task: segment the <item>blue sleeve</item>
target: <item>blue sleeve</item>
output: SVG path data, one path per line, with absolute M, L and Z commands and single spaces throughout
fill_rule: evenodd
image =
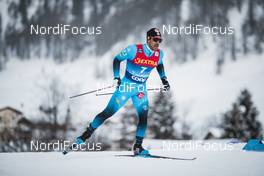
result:
M 126 60 L 130 60 L 134 59 L 134 58 L 136 55 L 137 49 L 136 45 L 129 45 L 129 46 L 121 51 L 116 57 L 116 59 L 118 59 L 120 61 Z
M 161 79 L 165 77 L 166 77 L 166 76 L 163 63 L 163 57 L 164 55 L 162 50 L 160 50 L 160 56 L 157 68 L 158 73 Z
M 162 50 L 160 50 L 160 56 L 159 60 L 158 65 L 163 64 L 163 58 L 164 54 Z
M 134 58 L 136 55 L 137 49 L 136 45 L 131 45 L 121 51 L 118 55 L 114 58 L 113 65 L 114 78 L 119 78 L 120 76 L 120 62 L 126 60 L 130 60 L 134 59 Z

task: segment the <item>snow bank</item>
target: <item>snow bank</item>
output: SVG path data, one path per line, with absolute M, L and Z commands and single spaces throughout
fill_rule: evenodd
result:
M 151 150 L 152 154 L 175 157 L 197 157 L 197 159 L 193 161 L 171 160 L 157 159 L 141 158 L 117 157 L 114 155 L 126 154 L 130 154 L 130 152 L 76 152 L 64 156 L 60 153 L 55 152 L 47 153 L 0 153 L 0 175 L 17 176 L 40 175 L 51 175 L 49 176 L 62 175 L 68 176 L 77 175 L 94 175 L 99 176 L 104 175 L 112 175 L 119 176 L 123 175 L 132 176 L 136 175 L 155 176 L 159 176 L 164 175 L 168 176 L 181 175 L 195 176 L 199 175 L 210 176 L 235 176 L 233 175 L 246 176 L 251 175 L 258 176 L 262 176 L 264 171 L 263 167 L 264 157 L 264 153 L 256 152 L 244 152 L 241 149 L 244 144 L 237 143 L 239 144 L 229 144 L 233 145 L 233 149 L 229 151 L 208 151 L 204 149 L 195 151 L 190 151 L 186 150 L 176 151 Z M 209 143 L 215 142 L 220 145 L 226 144 L 226 141 L 209 141 Z M 152 141 L 152 144 L 159 145 L 161 141 Z M 145 143 L 150 145 L 151 141 L 150 141 Z M 172 141 L 176 143 L 181 141 Z

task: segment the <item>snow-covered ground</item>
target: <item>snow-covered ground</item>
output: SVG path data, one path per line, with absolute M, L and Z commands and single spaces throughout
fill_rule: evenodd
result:
M 42 153 L 0 153 L 0 176 L 16 176 L 45 175 L 53 176 L 62 175 L 66 176 L 81 175 L 101 176 L 110 175 L 120 176 L 124 175 L 131 176 L 137 175 L 152 176 L 160 175 L 169 176 L 181 175 L 192 176 L 202 175 L 207 176 L 232 176 L 236 175 L 243 176 L 262 176 L 264 172 L 263 164 L 264 160 L 264 152 L 248 152 L 241 150 L 245 143 L 229 144 L 224 141 L 203 141 L 203 144 L 197 149 L 191 149 L 186 146 L 178 150 L 174 150 L 168 147 L 162 148 L 163 142 L 170 142 L 168 141 L 146 141 L 144 145 L 154 147 L 156 148 L 149 151 L 153 154 L 175 157 L 183 157 L 187 158 L 196 157 L 198 159 L 191 161 L 156 159 L 144 158 L 116 157 L 115 155 L 126 154 L 130 154 L 130 152 L 74 152 L 64 156 L 60 153 L 56 152 Z M 175 144 L 184 143 L 181 141 L 169 141 L 173 143 L 174 149 L 177 145 Z M 215 147 L 220 146 L 215 152 L 212 147 L 209 151 L 210 146 Z M 228 150 L 223 150 L 227 144 L 229 145 Z M 196 143 L 197 141 L 192 142 Z

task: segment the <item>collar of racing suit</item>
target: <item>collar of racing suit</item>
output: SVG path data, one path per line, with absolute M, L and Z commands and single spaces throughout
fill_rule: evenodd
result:
M 145 52 L 145 54 L 148 56 L 150 56 L 155 52 L 149 48 L 148 44 L 145 43 L 144 45 L 146 49 Z

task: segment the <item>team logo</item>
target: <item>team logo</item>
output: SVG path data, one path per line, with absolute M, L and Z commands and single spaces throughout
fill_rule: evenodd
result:
M 132 75 L 134 76 L 131 76 L 132 79 L 138 82 L 145 82 L 146 80 L 146 78 L 143 78 L 139 77 Z
M 120 100 L 117 98 L 115 98 L 115 100 L 118 105 L 119 107 L 120 105 Z
M 137 94 L 137 97 L 140 99 L 144 97 L 146 95 L 142 92 L 141 92 Z
M 159 52 L 155 51 L 155 56 L 159 56 Z
M 126 50 L 122 50 L 120 54 L 122 56 L 126 56 L 127 55 L 127 51 Z
M 135 64 L 145 64 L 151 67 L 155 67 L 159 64 L 157 62 L 152 60 L 146 59 L 136 58 L 134 61 Z
M 156 34 L 159 36 L 160 36 L 160 31 L 157 29 L 155 29 Z
M 148 110 L 148 106 L 146 105 L 144 105 L 143 108 L 146 112 Z

